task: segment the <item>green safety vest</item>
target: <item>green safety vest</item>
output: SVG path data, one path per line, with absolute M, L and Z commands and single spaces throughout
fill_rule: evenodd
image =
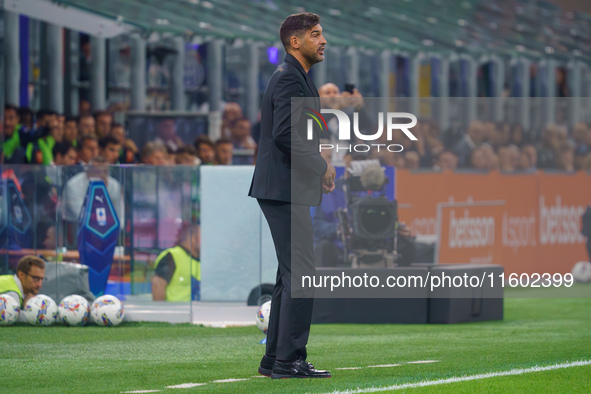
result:
M 2 146 L 2 149 L 6 158 L 9 159 L 11 158 L 15 151 L 17 149 L 21 147 L 20 137 L 20 133 L 21 125 L 16 125 L 13 134 L 5 140 Z
M 33 152 L 36 144 L 39 150 L 42 154 L 42 165 L 49 165 L 53 160 L 53 155 L 52 150 L 55 145 L 55 139 L 51 136 L 47 136 L 43 138 L 40 138 L 36 141 L 28 144 L 26 150 L 26 156 L 28 163 L 37 164 L 40 164 L 33 161 Z
M 191 301 L 192 297 L 193 279 L 200 283 L 200 262 L 192 257 L 185 249 L 180 246 L 176 246 L 165 250 L 157 257 L 154 267 L 155 269 L 162 259 L 169 253 L 170 253 L 175 263 L 175 271 L 171 279 L 166 288 L 166 301 Z
M 0 294 L 11 292 L 16 292 L 19 296 L 20 303 L 22 306 L 23 298 L 22 294 L 17 284 L 15 278 L 14 280 L 14 275 L 0 275 Z

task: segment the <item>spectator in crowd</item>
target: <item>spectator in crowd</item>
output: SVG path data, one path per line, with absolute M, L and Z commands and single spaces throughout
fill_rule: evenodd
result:
M 242 109 L 238 103 L 233 102 L 229 102 L 225 104 L 222 119 L 222 137 L 230 138 L 231 134 L 231 129 L 234 123 L 239 119 L 244 117 Z
M 53 120 L 58 120 L 58 115 L 55 111 L 47 109 L 43 109 L 38 111 L 36 115 L 37 119 L 36 126 L 37 129 L 41 129 L 49 126 L 49 123 Z
M 486 166 L 487 170 L 491 171 L 492 170 L 499 170 L 499 158 L 490 144 L 486 143 L 488 144 L 483 144 L 481 148 L 483 150 L 486 162 Z
M 115 122 L 111 127 L 111 131 L 110 135 L 118 140 L 121 146 L 119 158 L 119 162 L 129 164 L 138 162 L 137 158 L 138 150 L 137 146 L 133 140 L 126 138 L 126 132 L 124 126 Z
M 517 165 L 519 161 L 519 151 L 517 147 L 513 145 L 509 145 L 498 148 L 498 152 L 499 162 L 500 171 L 505 172 L 513 172 L 517 169 Z
M 194 143 L 194 145 L 197 151 L 197 156 L 202 164 L 213 164 L 215 161 L 215 148 L 214 144 L 211 140 L 207 135 L 202 135 L 197 137 Z
M 176 134 L 176 130 L 175 119 L 171 118 L 166 118 L 161 120 L 158 124 L 158 137 L 154 141 L 162 144 L 171 152 L 176 152 L 180 146 L 184 144 L 180 137 Z
M 511 134 L 510 143 L 516 145 L 517 147 L 521 147 L 523 146 L 525 142 L 525 138 L 522 126 L 519 124 L 514 124 L 511 129 Z
M 96 129 L 96 134 L 99 140 L 109 135 L 111 131 L 111 129 L 113 122 L 113 118 L 112 114 L 107 111 L 98 111 L 94 114 Z
M 458 159 L 458 165 L 465 168 L 469 163 L 471 151 L 482 143 L 484 139 L 484 125 L 479 121 L 473 121 L 466 132 L 462 139 L 456 143 L 452 151 Z
M 77 160 L 77 154 L 76 150 L 74 146 L 68 142 L 63 142 L 55 144 L 52 150 L 54 160 L 53 164 L 61 166 L 71 166 L 76 164 Z
M 215 164 L 220 165 L 231 165 L 233 156 L 233 145 L 231 140 L 227 138 L 222 137 L 216 141 L 215 146 Z
M 105 184 L 109 196 L 118 218 L 121 220 L 124 218 L 124 210 L 121 184 L 115 179 L 108 175 L 109 171 L 109 163 L 105 157 L 97 156 L 90 162 L 85 171 L 75 175 L 67 181 L 61 199 L 61 207 L 64 220 L 71 223 L 76 223 L 89 185 L 90 179 L 95 178 L 101 179 Z
M 93 116 L 87 113 L 86 114 L 82 113 L 78 118 L 78 134 L 80 137 L 88 135 L 96 136 L 96 124 L 95 120 Z
M 407 163 L 405 156 L 402 152 L 400 153 L 391 153 L 393 154 L 387 156 L 391 157 L 392 162 L 394 167 L 399 170 L 401 170 L 406 169 Z M 386 160 L 386 162 L 391 162 L 388 160 Z
M 3 128 L 0 128 L 0 133 L 2 133 L 2 137 L 0 140 L 2 152 L 3 160 L 4 163 L 15 164 L 25 163 L 25 149 L 29 143 L 35 139 L 35 135 L 33 131 L 25 127 L 20 124 L 20 118 L 18 108 L 15 106 L 7 103 L 4 107 L 4 123 Z
M 78 141 L 77 148 L 77 152 L 79 164 L 85 165 L 89 163 L 99 155 L 99 146 L 97 138 L 93 135 L 83 135 Z
M 538 147 L 538 160 L 537 158 L 538 167 L 542 169 L 550 169 L 555 168 L 556 162 L 556 150 L 560 142 L 559 139 L 559 129 L 557 125 L 549 124 L 545 129 L 542 135 L 541 140 Z
M 177 165 L 197 165 L 201 163 L 197 157 L 197 151 L 194 146 L 188 145 L 184 145 L 178 149 L 175 155 L 175 161 Z
M 38 138 L 27 145 L 25 156 L 26 154 L 27 163 L 48 165 L 53 162 L 53 155 L 52 150 L 55 143 L 63 142 L 63 129 L 59 129 L 59 120 L 57 114 L 54 113 L 44 117 L 46 121 L 45 126 L 39 129 L 40 134 Z
M 230 130 L 231 139 L 234 149 L 253 149 L 257 146 L 251 135 L 251 125 L 250 120 L 246 118 L 242 118 L 235 121 L 231 127 Z
M 121 144 L 120 144 L 119 140 L 109 135 L 107 135 L 99 140 L 99 154 L 107 160 L 109 164 L 118 164 L 118 160 L 120 155 Z
M 591 144 L 589 144 L 591 137 L 591 130 L 583 123 L 577 123 L 573 128 L 573 140 L 577 147 L 582 146 L 586 146 L 587 148 L 591 148 Z
M 590 152 L 588 147 L 585 145 L 578 145 L 575 151 L 575 170 L 584 170 L 585 164 Z
M 20 120 L 20 124 L 24 127 L 29 130 L 33 130 L 34 128 L 34 121 L 35 115 L 33 111 L 29 108 L 27 107 L 22 107 L 18 109 L 18 113 Z
M 470 168 L 477 170 L 487 170 L 486 154 L 485 153 L 483 147 L 479 147 L 472 150 L 470 158 Z
M 556 161 L 556 167 L 557 169 L 569 172 L 575 172 L 575 162 L 574 147 L 572 142 L 568 141 L 564 141 L 559 144 L 557 150 Z
M 442 171 L 453 171 L 457 169 L 459 160 L 457 155 L 450 151 L 442 151 L 438 156 L 435 162 L 434 169 Z
M 28 299 L 38 294 L 43 284 L 45 277 L 45 263 L 41 258 L 32 255 L 22 257 L 17 264 L 16 274 L 12 275 L 0 275 L 0 294 L 4 294 L 13 298 L 17 301 L 22 309 Z
M 68 142 L 75 147 L 77 146 L 78 131 L 76 118 L 69 117 L 65 119 L 64 124 L 64 141 Z
M 156 166 L 163 165 L 167 165 L 167 156 L 168 154 L 165 147 L 161 143 L 153 142 L 148 142 L 142 149 L 140 155 L 141 162 L 144 164 Z
M 199 259 L 200 247 L 200 227 L 195 224 L 188 224 L 183 226 L 179 232 L 177 246 L 164 250 L 157 258 L 154 264 L 155 273 L 152 277 L 152 296 L 154 301 L 168 301 L 177 302 L 182 301 L 186 302 L 194 300 L 200 300 L 200 263 Z
M 534 145 L 528 144 L 524 146 L 523 145 L 522 152 L 527 154 L 528 155 L 530 164 L 532 168 L 536 168 L 537 166 L 537 160 L 538 156 L 536 147 Z
M 522 150 L 519 157 L 519 162 L 516 169 L 520 171 L 526 172 L 530 172 L 535 171 L 535 167 L 532 164 L 532 158 L 530 154 L 526 151 Z

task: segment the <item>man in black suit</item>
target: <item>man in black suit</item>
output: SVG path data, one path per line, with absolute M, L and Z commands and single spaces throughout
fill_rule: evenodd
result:
M 323 159 L 319 152 L 318 133 L 313 133 L 313 138 L 308 140 L 306 133 L 306 118 L 300 114 L 304 106 L 303 101 L 295 101 L 292 109 L 292 98 L 310 98 L 314 111 L 319 111 L 320 103 L 317 90 L 307 73 L 312 65 L 324 60 L 324 48 L 326 44 L 319 21 L 319 16 L 311 13 L 300 13 L 288 16 L 280 28 L 280 37 L 287 53 L 285 60 L 275 71 L 264 94 L 261 113 L 261 132 L 257 161 L 249 195 L 256 198 L 269 224 L 276 250 L 278 261 L 278 270 L 272 300 L 266 351 L 259 368 L 259 373 L 274 378 L 294 378 L 331 377 L 329 371 L 316 370 L 307 360 L 306 346 L 310 329 L 313 301 L 309 292 L 303 297 L 292 297 L 292 267 L 294 278 L 314 274 L 313 233 L 309 206 L 319 206 L 323 193 L 331 193 L 334 189 L 335 168 Z

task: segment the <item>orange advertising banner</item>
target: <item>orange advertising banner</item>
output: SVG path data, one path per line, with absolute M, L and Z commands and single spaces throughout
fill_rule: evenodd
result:
M 396 177 L 397 181 L 396 189 L 400 220 L 406 222 L 414 233 L 420 235 L 437 235 L 437 213 L 440 206 L 440 232 L 437 243 L 440 263 L 453 263 L 486 262 L 503 265 L 506 273 L 569 273 L 576 262 L 588 259 L 585 246 L 585 238 L 580 235 L 581 216 L 587 205 L 591 205 L 591 176 L 585 173 L 569 174 L 551 174 L 539 172 L 530 174 L 500 174 L 495 172 L 488 174 L 466 173 L 413 173 L 406 171 L 397 171 Z M 466 225 L 469 231 L 488 234 L 477 247 L 473 242 L 457 244 L 458 228 L 462 237 L 472 237 L 463 233 Z M 492 218 L 494 222 L 488 221 L 489 228 L 474 218 Z M 503 204 L 489 207 L 480 203 L 493 201 Z M 465 204 L 474 204 L 466 209 Z

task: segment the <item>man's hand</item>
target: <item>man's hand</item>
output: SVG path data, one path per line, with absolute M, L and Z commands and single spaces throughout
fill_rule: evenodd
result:
M 330 188 L 332 184 L 333 188 L 334 188 L 334 181 L 336 176 L 336 172 L 335 168 L 331 164 L 327 162 L 327 168 L 325 173 L 322 178 L 322 184 Z
M 332 181 L 331 185 L 327 185 L 323 183 L 322 186 L 322 190 L 323 194 L 328 194 L 335 190 L 335 183 L 333 182 Z

